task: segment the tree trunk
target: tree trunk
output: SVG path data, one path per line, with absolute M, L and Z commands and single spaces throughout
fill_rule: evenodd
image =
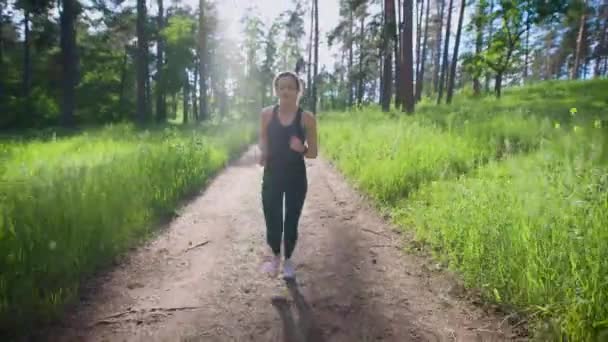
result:
M 416 89 L 415 96 L 417 102 L 421 100 L 424 82 L 424 73 L 425 69 L 427 52 L 428 30 L 430 11 L 430 0 L 427 0 L 426 13 L 425 25 L 424 34 L 424 40 L 423 40 L 421 64 L 420 68 L 419 73 L 416 78 Z
M 199 0 L 199 44 L 198 48 L 199 62 L 199 110 L 199 120 L 203 121 L 208 119 L 207 98 L 207 86 L 206 82 L 207 78 L 206 65 L 206 31 L 204 18 L 205 18 L 204 10 L 205 6 L 205 0 Z
M 440 104 L 442 99 L 444 87 L 448 69 L 448 53 L 450 36 L 451 20 L 453 5 L 453 0 L 449 0 L 448 11 L 448 15 L 446 27 L 446 38 L 443 53 L 443 58 L 441 74 L 440 78 L 438 96 L 437 100 L 437 104 Z
M 314 3 L 311 7 L 310 16 L 310 29 L 308 49 L 308 61 L 306 69 L 307 69 L 306 97 L 309 108 L 311 104 L 312 88 L 312 65 L 313 63 L 312 58 L 313 44 L 314 22 Z M 264 93 L 266 90 L 264 88 Z
M 413 114 L 415 105 L 414 94 L 414 75 L 413 52 L 413 25 L 412 21 L 413 17 L 413 7 L 412 0 L 405 0 L 404 5 L 405 21 L 404 30 L 402 38 L 403 42 L 403 63 L 402 65 L 403 77 L 402 81 L 404 94 L 403 95 L 403 111 Z
M 312 112 L 315 116 L 317 113 L 317 98 L 318 68 L 319 56 L 318 58 L 319 36 L 319 29 L 318 20 L 319 16 L 318 9 L 318 0 L 314 0 L 315 24 L 315 31 L 314 54 L 314 68 L 313 75 L 312 98 Z
M 394 27 L 394 0 L 385 0 L 385 10 L 384 14 L 385 18 L 384 29 L 384 36 L 383 49 L 384 59 L 383 82 L 383 89 L 382 110 L 387 113 L 390 109 L 392 94 L 392 58 L 393 52 L 391 48 L 391 42 L 395 28 Z
M 403 63 L 403 56 L 401 48 L 402 42 L 401 44 L 402 30 L 402 26 L 397 24 L 400 19 L 402 24 L 405 18 L 402 14 L 401 7 L 399 6 L 396 13 L 399 20 L 393 19 L 396 24 L 396 31 L 394 37 L 394 55 L 395 77 L 395 107 L 400 108 L 403 102 L 402 79 L 403 79 L 401 67 Z M 397 0 L 397 4 L 400 5 L 401 0 Z
M 199 65 L 197 61 L 195 61 L 194 66 L 195 70 L 194 71 L 194 78 L 192 90 L 192 109 L 193 117 L 196 121 L 200 121 L 199 118 L 198 104 L 197 97 L 197 88 L 199 72 Z
M 0 34 L 0 113 L 4 113 L 4 98 L 5 94 L 4 85 L 5 73 L 4 62 L 4 47 L 3 36 L 4 35 Z M 0 27 L 3 27 L 4 9 L 2 1 L 0 1 Z
M 424 0 L 420 1 L 421 5 L 420 7 L 420 11 L 416 10 L 416 26 L 417 24 L 416 31 L 416 64 L 415 73 L 416 77 L 415 82 L 418 83 L 418 77 L 420 73 L 421 61 L 421 53 L 422 47 L 421 49 L 422 31 L 422 22 L 424 10 Z M 416 6 L 418 9 L 418 1 L 416 0 Z
M 608 31 L 607 33 L 608 27 L 608 17 L 602 18 L 603 24 L 601 27 L 600 36 L 600 40 L 598 48 L 601 51 L 608 51 L 607 41 Z M 596 58 L 594 70 L 594 78 L 597 78 L 601 76 L 601 71 L 602 57 L 600 53 Z M 606 8 L 605 11 L 608 11 Z
M 383 53 L 383 49 L 381 46 L 378 50 L 378 58 L 379 70 L 381 71 L 378 76 L 378 90 L 379 94 L 378 103 L 379 106 L 382 106 L 384 99 L 384 74 L 383 72 L 384 68 Z
M 139 123 L 143 125 L 145 121 L 146 103 L 146 63 L 145 52 L 147 45 L 145 41 L 145 23 L 146 19 L 145 8 L 145 0 L 137 0 L 137 56 L 136 60 L 137 64 L 136 70 L 137 76 L 137 109 L 136 116 Z
M 487 72 L 486 73 L 485 82 L 485 86 L 486 92 L 490 92 L 490 86 L 491 72 L 489 71 Z M 488 42 L 492 42 L 493 32 L 493 22 L 490 21 L 488 25 L 489 29 Z M 494 9 L 494 0 L 490 0 L 489 13 L 493 13 Z
M 365 40 L 364 37 L 365 17 L 361 15 L 360 24 L 360 28 L 359 51 L 359 61 L 358 82 L 357 99 L 357 103 L 360 107 L 362 105 L 364 89 L 363 61 L 364 57 L 363 50 L 363 45 Z
M 260 92 L 261 107 L 265 107 L 266 105 L 267 85 L 267 84 L 264 79 L 265 76 L 261 73 L 260 74 L 260 84 L 259 88 Z M 307 94 L 308 94 L 308 82 L 305 89 L 304 95 L 306 99 L 307 103 L 309 98 Z M 225 87 L 222 86 L 221 92 L 222 96 L 225 91 Z
M 150 61 L 149 57 L 148 49 L 146 49 L 145 54 L 145 93 L 146 95 L 145 100 L 145 104 L 146 122 L 149 118 L 148 117 L 149 114 L 147 113 L 152 113 L 152 106 L 151 83 L 151 78 L 149 65 L 149 61 Z M 146 41 L 147 43 L 147 38 Z
M 480 17 L 484 16 L 484 9 L 481 2 L 478 2 L 476 9 L 476 13 L 475 16 L 477 17 L 475 20 L 476 35 L 475 44 L 475 53 L 478 57 L 481 54 L 483 46 L 483 27 L 481 23 Z M 473 79 L 473 89 L 475 97 L 481 95 L 481 88 L 480 75 L 476 72 Z
M 445 0 L 439 0 L 441 4 L 441 7 L 439 7 L 439 3 L 437 4 L 438 8 L 439 26 L 437 29 L 435 53 L 434 69 L 433 74 L 433 91 L 437 94 L 439 87 L 439 79 L 441 64 L 441 54 L 442 48 L 441 50 L 442 36 L 443 21 L 445 10 Z
M 574 63 L 571 70 L 570 79 L 579 79 L 579 66 L 580 64 L 584 41 L 586 19 L 587 5 L 587 0 L 585 0 L 583 4 L 583 12 L 581 16 L 577 38 L 576 46 Z
M 23 80 L 23 95 L 25 102 L 26 108 L 29 108 L 31 85 L 31 70 L 30 35 L 30 12 L 27 8 L 24 11 L 24 57 Z M 28 109 L 28 115 L 30 114 Z
M 74 123 L 74 109 L 77 66 L 75 22 L 76 16 L 76 0 L 63 0 L 62 3 L 63 8 L 60 14 L 60 36 L 63 86 L 62 109 L 62 115 L 61 119 L 63 127 L 71 127 Z
M 228 106 L 228 98 L 227 96 L 225 83 L 222 83 L 220 97 L 221 95 L 220 104 L 220 115 L 222 119 L 226 117 L 227 116 Z
M 120 93 L 119 96 L 119 110 L 122 112 L 124 108 L 125 92 L 126 80 L 127 70 L 128 54 L 128 50 L 127 46 L 125 46 L 125 50 L 123 58 L 123 61 L 121 69 Z
M 448 85 L 446 102 L 450 105 L 453 95 L 455 82 L 456 72 L 458 60 L 458 53 L 460 41 L 463 22 L 464 12 L 466 4 L 466 0 L 462 0 L 456 37 L 453 56 L 452 58 L 452 62 L 450 74 L 450 80 Z
M 353 71 L 353 24 L 354 20 L 352 4 L 348 6 L 350 6 L 349 31 L 349 43 L 348 41 L 349 49 L 348 74 L 347 75 L 348 85 L 349 107 L 352 107 L 354 103 L 353 80 L 353 75 L 352 77 Z M 312 0 L 315 1 L 317 0 Z
M 157 53 L 157 77 L 156 110 L 156 114 L 157 122 L 161 123 L 166 121 L 165 95 L 164 70 L 164 40 L 162 37 L 161 32 L 164 27 L 164 15 L 163 0 L 158 0 L 158 11 L 157 22 L 158 28 Z
M 501 92 L 502 82 L 503 72 L 501 71 L 496 73 L 495 86 L 495 93 L 497 98 L 500 98 L 501 96 Z
M 189 75 L 188 77 L 188 72 L 186 69 L 185 74 L 183 88 L 183 109 L 184 123 L 186 123 L 188 119 L 189 113 L 189 109 L 188 111 L 189 105 L 190 84 Z
M 530 13 L 526 14 L 526 28 L 525 49 L 525 57 L 524 64 L 523 83 L 525 84 L 527 80 L 529 71 L 529 39 L 530 29 L 531 23 L 528 17 Z
M 177 93 L 174 93 L 172 97 L 172 107 L 173 117 L 177 117 L 177 105 L 178 101 L 177 97 Z

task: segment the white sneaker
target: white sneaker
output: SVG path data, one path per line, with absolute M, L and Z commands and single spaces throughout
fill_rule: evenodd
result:
M 295 278 L 295 267 L 290 259 L 286 259 L 283 264 L 283 268 L 284 278 L 288 279 L 292 279 Z
M 264 263 L 263 270 L 264 272 L 269 274 L 269 276 L 273 277 L 277 277 L 280 263 L 280 256 L 271 256 L 269 260 Z

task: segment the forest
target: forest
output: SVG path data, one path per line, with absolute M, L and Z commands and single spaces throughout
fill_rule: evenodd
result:
M 290 0 L 288 9 L 269 22 L 253 7 L 242 18 L 238 40 L 227 36 L 219 19 L 218 1 L 199 0 L 194 6 L 183 1 L 65 0 L 0 0 L 0 332 L 12 335 L 60 317 L 66 305 L 78 299 L 80 282 L 154 232 L 157 223 L 176 214 L 174 209 L 256 141 L 260 109 L 276 102 L 272 86 L 273 75 L 282 70 L 297 71 L 306 87 L 300 103 L 318 119 L 320 155 L 330 161 L 396 225 L 415 235 L 416 244 L 403 249 L 425 253 L 462 277 L 467 288 L 480 290 L 485 299 L 511 313 L 515 325 L 525 322 L 530 338 L 560 341 L 602 341 L 608 338 L 608 91 L 608 1 L 604 0 L 325 0 L 339 7 L 337 22 L 319 22 L 319 0 Z M 335 50 L 331 66 L 319 62 L 319 49 Z

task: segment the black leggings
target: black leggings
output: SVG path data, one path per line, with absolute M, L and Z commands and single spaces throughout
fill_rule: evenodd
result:
M 290 258 L 294 250 L 298 236 L 298 225 L 307 191 L 307 179 L 305 165 L 297 166 L 282 170 L 276 170 L 265 168 L 263 177 L 262 188 L 262 200 L 263 208 L 266 224 L 267 242 L 275 255 L 280 255 L 281 241 L 284 232 L 284 245 L 285 251 L 284 255 L 286 259 Z M 285 212 L 283 212 L 283 198 L 285 201 Z

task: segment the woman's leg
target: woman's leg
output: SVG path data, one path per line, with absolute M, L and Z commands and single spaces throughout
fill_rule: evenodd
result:
M 298 225 L 307 192 L 307 181 L 305 167 L 302 171 L 298 170 L 294 177 L 292 177 L 286 186 L 285 195 L 285 203 L 286 211 L 285 216 L 284 231 L 285 259 L 290 259 L 296 245 L 298 237 Z
M 283 192 L 278 181 L 272 174 L 270 170 L 265 170 L 264 172 L 262 184 L 262 199 L 263 209 L 266 225 L 266 234 L 267 242 L 274 254 L 276 256 L 280 255 L 281 242 L 283 231 Z

